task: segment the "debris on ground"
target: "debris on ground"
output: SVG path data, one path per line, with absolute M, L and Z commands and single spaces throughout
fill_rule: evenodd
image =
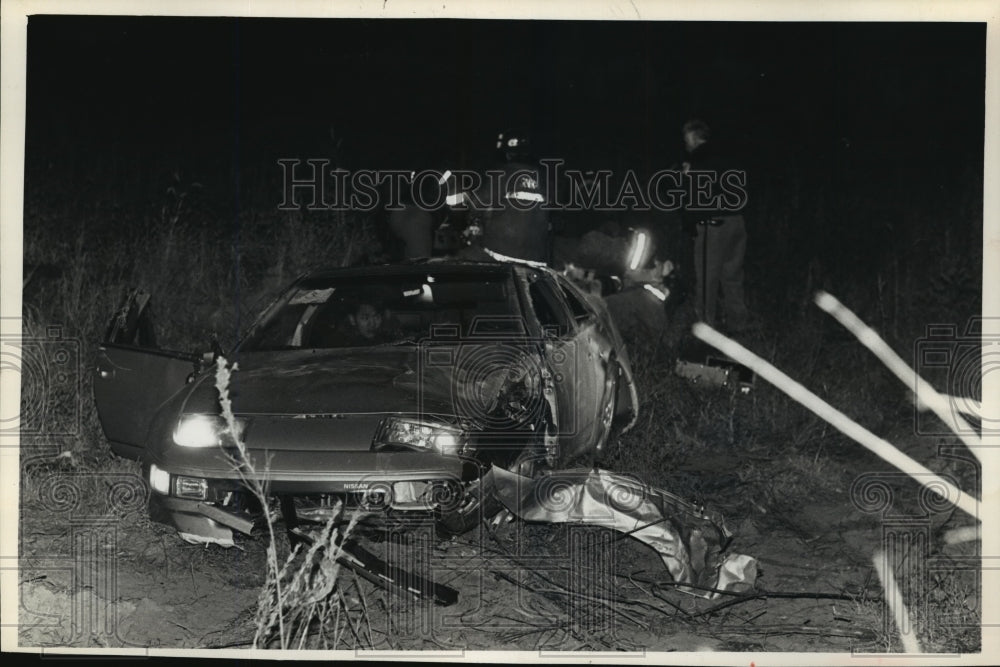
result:
M 675 582 L 679 584 L 678 590 L 711 599 L 717 598 L 721 592 L 744 592 L 754 588 L 757 572 L 757 560 L 750 556 L 725 552 L 732 537 L 720 517 L 664 491 L 650 486 L 632 477 L 599 469 L 567 470 L 536 478 L 529 478 L 494 467 L 492 471 L 499 499 L 510 512 L 524 521 L 555 523 L 578 523 L 609 528 L 641 541 L 657 551 Z
M 600 469 L 560 470 L 534 479 L 494 467 L 489 473 L 495 486 L 497 497 L 511 515 L 524 521 L 546 523 L 575 523 L 612 529 L 652 547 L 660 557 L 679 590 L 713 600 L 724 593 L 741 593 L 753 590 L 757 574 L 757 560 L 750 556 L 725 552 L 733 537 L 720 516 L 663 490 L 652 487 L 633 477 Z M 456 592 L 386 564 L 354 543 L 348 548 L 345 542 L 341 552 L 353 558 L 340 558 L 341 562 L 370 580 L 389 587 L 402 586 L 417 596 L 433 599 L 440 604 L 454 604 Z M 178 525 L 180 535 L 186 542 L 233 547 L 232 530 L 206 519 L 195 524 L 189 521 Z M 304 537 L 296 531 L 297 520 L 285 515 L 285 520 L 297 538 Z M 192 515 L 179 514 L 174 517 L 191 519 Z

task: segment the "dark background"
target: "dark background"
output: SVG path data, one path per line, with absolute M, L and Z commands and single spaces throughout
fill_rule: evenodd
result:
M 282 197 L 277 158 L 327 158 L 349 169 L 483 167 L 489 160 L 497 131 L 514 125 L 530 131 L 539 157 L 562 158 L 571 167 L 651 172 L 675 164 L 680 154 L 680 125 L 692 115 L 703 117 L 749 169 L 748 280 L 752 308 L 780 316 L 800 307 L 808 291 L 820 286 L 855 295 L 861 310 L 884 285 L 895 285 L 895 302 L 935 301 L 970 315 L 979 311 L 986 25 L 965 23 L 735 23 L 285 19 L 37 16 L 29 18 L 26 169 L 26 228 L 32 224 L 32 210 L 54 199 L 119 208 L 156 204 L 172 182 L 198 183 L 201 198 L 224 233 L 238 235 L 241 213 L 273 210 Z M 656 224 L 670 224 L 669 217 L 635 214 Z M 929 310 L 923 320 L 945 316 Z
M 532 132 L 541 154 L 568 159 L 656 167 L 676 154 L 680 123 L 697 114 L 754 152 L 812 154 L 818 159 L 898 165 L 914 160 L 938 169 L 981 158 L 985 64 L 984 24 L 575 22 L 436 20 L 339 20 L 36 16 L 29 21 L 28 112 L 31 139 L 61 139 L 80 149 L 103 151 L 125 144 L 189 154 L 201 147 L 249 156 L 258 151 L 324 151 L 332 125 L 359 166 L 480 157 L 499 129 L 513 125 Z

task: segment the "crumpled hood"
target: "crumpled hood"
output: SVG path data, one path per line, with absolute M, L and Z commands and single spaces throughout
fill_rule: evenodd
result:
M 527 357 L 512 346 L 495 344 L 462 344 L 430 347 L 413 345 L 321 350 L 299 350 L 245 353 L 234 358 L 238 366 L 231 379 L 230 394 L 235 414 L 279 414 L 386 413 L 433 413 L 447 415 L 468 415 L 470 398 L 477 405 L 491 404 L 502 391 L 506 380 L 497 373 L 488 371 L 498 357 L 509 367 L 513 360 Z M 210 370 L 198 378 L 185 404 L 184 412 L 215 412 L 218 408 L 214 373 Z

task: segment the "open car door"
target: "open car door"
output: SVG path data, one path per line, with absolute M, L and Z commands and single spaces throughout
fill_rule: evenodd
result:
M 140 458 L 145 448 L 147 435 L 153 418 L 163 403 L 183 387 L 197 367 L 198 356 L 164 351 L 157 348 L 147 293 L 135 290 L 128 294 L 108 325 L 104 341 L 99 348 L 93 381 L 94 397 L 101 425 L 113 451 L 120 456 Z

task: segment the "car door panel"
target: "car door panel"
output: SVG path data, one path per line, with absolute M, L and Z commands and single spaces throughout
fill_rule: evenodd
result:
M 562 458 L 566 460 L 587 451 L 593 447 L 596 434 L 598 393 L 603 381 L 600 370 L 601 361 L 593 340 L 587 333 L 587 327 L 577 325 L 555 281 L 548 274 L 538 273 L 531 286 L 531 298 L 536 315 L 544 328 L 549 327 L 549 333 L 546 337 L 546 360 L 553 375 L 558 408 L 560 446 L 564 450 Z
M 159 407 L 186 385 L 186 380 L 195 369 L 193 357 L 140 348 L 104 344 L 98 351 L 93 388 L 100 423 L 113 451 L 122 456 L 135 457 L 141 454 L 151 422 Z
M 609 348 L 603 345 L 593 317 L 583 319 L 577 319 L 575 324 L 577 328 L 575 337 L 580 363 L 578 371 L 579 387 L 577 392 L 578 410 L 581 415 L 581 423 L 585 420 L 586 424 L 581 433 L 581 451 L 596 444 L 600 434 L 600 416 L 605 400 L 605 383 Z
M 142 455 L 150 425 L 156 413 L 163 404 L 185 386 L 187 380 L 197 368 L 197 356 L 167 351 L 141 345 L 153 342 L 151 320 L 149 316 L 148 295 L 137 292 L 128 295 L 108 326 L 107 339 L 98 349 L 93 381 L 93 393 L 100 423 L 113 451 L 122 456 L 136 458 Z
M 580 308 L 587 310 L 595 323 L 595 335 L 598 340 L 602 355 L 606 359 L 613 355 L 617 366 L 615 409 L 614 415 L 620 428 L 619 433 L 624 433 L 633 427 L 638 417 L 638 398 L 629 357 L 623 341 L 605 304 L 601 297 L 584 293 L 569 280 L 559 277 L 560 286 L 580 304 Z M 607 368 L 608 372 L 616 369 Z

